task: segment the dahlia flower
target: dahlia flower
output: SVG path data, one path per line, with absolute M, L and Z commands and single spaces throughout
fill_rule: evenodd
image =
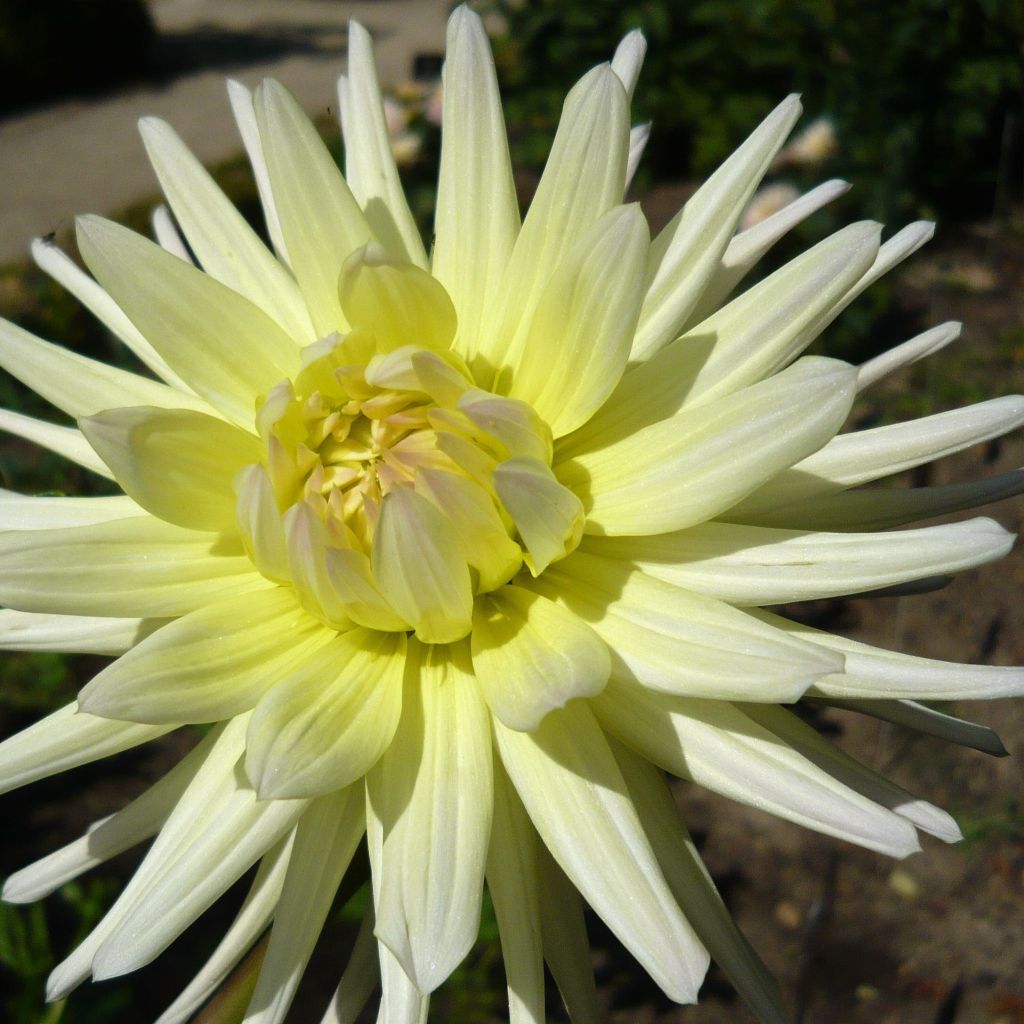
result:
M 340 82 L 345 177 L 288 91 L 274 82 L 229 93 L 263 201 L 272 252 L 246 224 L 167 124 L 145 118 L 141 133 L 173 214 L 157 218 L 160 246 L 97 216 L 78 221 L 78 245 L 92 277 L 40 240 L 34 255 L 148 366 L 153 378 L 99 364 L 5 323 L 0 331 L 0 364 L 78 423 L 68 428 L 4 411 L 0 425 L 119 484 L 119 497 L 4 496 L 0 506 L 0 640 L 5 648 L 116 655 L 71 704 L 0 745 L 0 779 L 5 790 L 124 750 L 190 724 L 213 723 L 193 750 L 146 792 L 69 845 L 7 879 L 6 900 L 33 901 L 124 849 L 152 840 L 135 874 L 99 925 L 50 975 L 49 999 L 151 962 L 233 883 L 255 866 L 248 897 L 211 959 L 159 1021 L 186 1021 L 270 929 L 246 1023 L 282 1021 L 335 895 L 364 836 L 372 875 L 372 905 L 325 1021 L 353 1021 L 380 978 L 382 1022 L 424 1021 L 430 997 L 475 942 L 485 884 L 496 908 L 513 1022 L 543 1021 L 545 960 L 574 1021 L 594 1021 L 597 1005 L 581 907 L 588 903 L 673 1001 L 695 1001 L 711 954 L 763 1021 L 785 1019 L 777 989 L 730 919 L 675 811 L 663 770 L 802 825 L 898 858 L 918 850 L 918 830 L 955 841 L 956 823 L 828 744 L 790 708 L 806 697 L 958 738 L 960 726 L 917 701 L 1021 694 L 1021 671 L 944 663 L 871 648 L 761 610 L 785 602 L 909 586 L 1002 557 L 1012 537 L 989 519 L 888 530 L 1021 491 L 1020 473 L 974 483 L 906 490 L 860 486 L 1003 433 L 1024 421 L 1024 401 L 1008 397 L 906 423 L 840 434 L 858 390 L 951 341 L 958 326 L 945 324 L 860 367 L 801 353 L 859 292 L 927 239 L 931 226 L 914 223 L 880 246 L 878 224 L 853 223 L 733 298 L 736 285 L 783 233 L 846 187 L 831 181 L 735 237 L 737 220 L 800 114 L 795 96 L 781 103 L 653 241 L 638 205 L 623 202 L 647 129 L 630 129 L 629 103 L 645 49 L 639 32 L 572 88 L 529 214 L 520 222 L 491 53 L 479 17 L 462 7 L 450 19 L 435 239 L 428 255 L 405 202 L 392 157 L 368 36 L 352 25 L 347 76 Z

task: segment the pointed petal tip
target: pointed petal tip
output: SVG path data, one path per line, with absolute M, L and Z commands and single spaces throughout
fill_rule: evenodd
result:
M 19 883 L 19 876 L 22 872 L 17 872 L 6 879 L 0 892 L 0 898 L 4 903 L 19 904 L 31 902 L 31 898 L 26 898 L 24 886 Z
M 252 95 L 252 91 L 240 81 L 232 78 L 226 78 L 226 86 L 229 97 L 236 102 L 247 100 L 251 101 Z
M 48 977 L 45 986 L 45 1002 L 50 1003 L 55 1003 L 67 997 L 80 984 L 80 979 L 68 975 L 64 964 L 59 964 Z
M 173 131 L 170 125 L 164 120 L 154 115 L 143 115 L 137 119 L 137 126 L 145 141 L 146 136 Z
M 92 963 L 92 981 L 104 981 L 123 976 L 143 966 L 144 962 L 135 962 L 131 955 L 131 949 L 124 944 L 108 948 L 108 943 L 103 943 L 97 952 Z
M 895 808 L 896 812 L 918 828 L 946 843 L 956 843 L 963 839 L 962 831 L 953 817 L 941 808 L 922 800 L 914 800 L 909 803 Z
M 449 50 L 451 46 L 451 41 L 464 31 L 471 30 L 483 31 L 483 23 L 479 15 L 471 9 L 468 3 L 462 3 L 455 7 L 450 14 L 447 24 L 447 30 L 449 41 Z

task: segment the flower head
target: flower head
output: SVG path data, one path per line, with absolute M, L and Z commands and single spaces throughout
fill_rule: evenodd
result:
M 49 997 L 60 999 L 85 979 L 117 976 L 151 961 L 252 865 L 259 864 L 247 902 L 208 964 L 160 1021 L 185 1021 L 274 922 L 246 1022 L 282 1020 L 336 892 L 365 834 L 372 874 L 373 906 L 334 1005 L 361 1006 L 379 965 L 384 1022 L 415 1020 L 474 942 L 485 883 L 497 911 L 514 1021 L 542 1021 L 546 960 L 575 1019 L 591 1019 L 593 991 L 579 898 L 590 904 L 673 1000 L 695 1000 L 711 952 L 764 1021 L 784 1019 L 777 991 L 730 921 L 677 816 L 659 768 L 807 826 L 897 857 L 917 850 L 917 830 L 956 840 L 953 820 L 835 750 L 786 706 L 805 696 L 873 713 L 890 701 L 904 721 L 937 728 L 914 700 L 1022 693 L 1022 672 L 913 659 L 818 632 L 760 609 L 778 603 L 904 586 L 1001 557 L 1010 536 L 990 520 L 880 532 L 1022 490 L 1021 474 L 944 488 L 870 490 L 861 485 L 1004 432 L 1024 421 L 1024 402 L 1012 397 L 896 426 L 840 435 L 857 391 L 955 338 L 957 325 L 941 326 L 860 367 L 801 353 L 860 291 L 929 237 L 929 225 L 912 225 L 880 246 L 877 224 L 852 224 L 733 298 L 739 281 L 789 228 L 846 188 L 831 181 L 737 235 L 737 221 L 800 113 L 795 97 L 784 101 L 652 242 L 640 209 L 622 200 L 647 133 L 629 128 L 629 102 L 645 49 L 637 32 L 571 90 L 536 198 L 520 224 L 491 55 L 479 18 L 463 7 L 450 19 L 435 243 L 428 258 L 399 185 L 367 34 L 354 24 L 341 106 L 347 158 L 344 178 L 291 96 L 274 82 L 229 91 L 262 196 L 273 252 L 253 233 L 166 124 L 146 119 L 141 132 L 187 247 L 161 221 L 165 249 L 95 216 L 79 221 L 79 245 L 93 280 L 46 242 L 34 246 L 39 263 L 85 302 L 160 380 L 105 367 L 3 324 L 0 363 L 79 423 L 74 430 L 4 412 L 1 425 L 116 481 L 123 496 L 91 499 L 8 496 L 0 503 L 0 639 L 5 647 L 117 654 L 72 704 L 0 746 L 0 780 L 7 789 L 145 742 L 189 722 L 216 726 L 153 788 L 73 844 L 8 879 L 7 900 L 34 900 L 115 853 L 153 838 L 135 875 L 99 925 L 51 975 Z

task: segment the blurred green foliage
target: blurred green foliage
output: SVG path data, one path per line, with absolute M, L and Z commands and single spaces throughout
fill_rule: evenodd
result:
M 145 69 L 155 32 L 145 0 L 15 0 L 4 0 L 0 7 L 0 113 L 68 94 L 76 95 L 101 89 L 139 76 Z
M 840 151 L 828 169 L 856 183 L 858 211 L 883 222 L 938 210 L 944 217 L 990 213 L 1009 117 L 1020 119 L 1023 74 L 1024 6 L 1019 0 L 907 0 L 899 4 L 860 3 L 854 0 L 491 0 L 483 6 L 501 13 L 508 28 L 495 47 L 510 121 L 519 127 L 514 140 L 519 156 L 535 164 L 543 158 L 568 80 L 609 57 L 616 40 L 633 27 L 643 29 L 650 47 L 634 106 L 634 120 L 654 122 L 645 164 L 658 177 L 702 176 L 715 167 L 775 104 L 791 91 L 802 92 L 808 117 L 828 116 L 837 128 Z

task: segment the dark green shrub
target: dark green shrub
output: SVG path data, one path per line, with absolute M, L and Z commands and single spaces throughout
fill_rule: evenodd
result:
M 636 118 L 655 122 L 647 159 L 651 172 L 664 178 L 706 173 L 724 157 L 768 110 L 790 91 L 802 92 L 808 117 L 829 116 L 836 124 L 841 149 L 827 170 L 856 182 L 858 210 L 885 221 L 936 209 L 948 216 L 990 211 L 1009 116 L 1020 126 L 1024 5 L 1018 0 L 908 0 L 896 5 L 849 0 L 493 0 L 508 26 L 496 49 L 512 123 L 529 128 L 515 139 L 520 158 L 535 161 L 543 155 L 567 79 L 608 58 L 617 39 L 630 28 L 641 27 L 649 40 L 648 59 L 636 100 Z

